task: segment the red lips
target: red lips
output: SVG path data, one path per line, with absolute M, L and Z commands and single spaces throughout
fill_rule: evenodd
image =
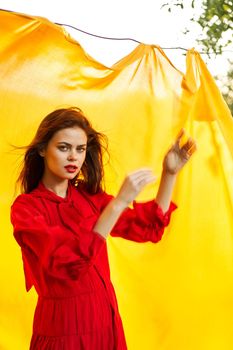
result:
M 78 167 L 74 165 L 67 165 L 66 167 L 65 165 L 65 169 L 70 173 L 72 173 L 76 172 L 76 171 Z

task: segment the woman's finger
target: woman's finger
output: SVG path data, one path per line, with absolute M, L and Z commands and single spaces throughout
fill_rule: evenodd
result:
M 143 173 L 147 173 L 152 172 L 152 169 L 148 167 L 142 167 L 144 168 L 140 168 L 134 171 L 130 172 L 127 176 L 137 176 L 137 174 Z
M 191 154 L 195 152 L 194 151 L 196 150 L 196 147 L 197 149 L 195 141 L 191 138 L 189 138 L 187 142 L 182 146 L 182 149 Z
M 179 132 L 176 138 L 176 141 L 175 142 L 179 141 L 177 142 L 179 142 L 185 133 L 185 131 L 183 127 Z
M 179 132 L 177 136 L 173 145 L 173 148 L 178 149 L 180 148 L 180 142 L 185 133 L 185 130 L 182 128 Z
M 145 177 L 139 181 L 138 180 L 138 185 L 139 187 L 143 187 L 148 184 L 156 181 L 157 177 L 156 179 L 156 176 L 152 175 L 151 176 Z
M 141 191 L 141 190 L 144 186 L 148 184 L 156 181 L 156 177 L 153 175 L 147 175 L 149 176 L 144 176 L 140 177 L 135 180 L 134 181 L 132 184 L 136 191 Z
M 148 176 L 154 176 L 153 172 L 150 170 L 140 170 L 142 171 L 137 171 L 128 175 L 125 180 L 133 183 L 136 182 L 140 181 L 141 178 Z
M 197 150 L 197 147 L 195 143 L 193 144 L 192 145 L 188 150 L 189 151 L 187 151 L 190 156 Z
M 156 179 L 155 175 L 151 172 L 153 171 L 148 171 L 150 172 L 143 172 L 135 174 L 132 175 L 127 178 L 127 180 L 133 184 L 139 183 L 139 182 L 145 178 L 150 177 Z
M 182 157 L 186 160 L 188 160 L 196 150 L 196 146 L 194 143 L 192 146 L 188 148 L 186 147 L 187 148 L 182 147 L 181 151 Z

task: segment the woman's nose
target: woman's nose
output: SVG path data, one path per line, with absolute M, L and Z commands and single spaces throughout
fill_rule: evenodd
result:
M 69 153 L 68 158 L 68 160 L 76 160 L 77 158 L 77 154 L 75 150 L 71 150 Z

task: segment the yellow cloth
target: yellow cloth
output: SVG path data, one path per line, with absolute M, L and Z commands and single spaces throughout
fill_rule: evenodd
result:
M 193 50 L 187 52 L 187 70 L 185 74 L 176 69 L 159 47 L 140 44 L 132 53 L 110 68 L 95 61 L 61 28 L 44 19 L 0 11 L 1 136 L 0 140 L 1 158 L 0 186 L 1 204 L 1 238 L 0 251 L 1 267 L 0 330 L 0 350 L 26 350 L 29 346 L 33 313 L 37 296 L 33 293 L 25 294 L 24 281 L 20 250 L 13 238 L 9 217 L 9 208 L 14 196 L 14 185 L 20 163 L 19 152 L 12 152 L 9 144 L 24 145 L 30 142 L 42 118 L 54 109 L 74 105 L 81 107 L 97 129 L 107 134 L 110 143 L 111 163 L 106 166 L 106 191 L 115 194 L 126 173 L 142 166 L 151 166 L 156 174 L 160 175 L 163 156 L 181 127 L 185 127 L 188 133 L 197 141 L 198 150 L 189 164 L 179 176 L 173 198 L 180 208 L 174 213 L 170 226 L 159 244 L 138 244 L 118 238 L 109 238 L 108 242 L 112 276 L 116 290 L 129 350 L 206 350 L 233 349 L 232 321 L 233 309 L 233 244 L 232 240 L 233 224 L 233 168 L 232 164 L 233 144 L 233 121 L 229 111 L 199 54 Z M 158 184 L 147 188 L 137 200 L 151 199 L 155 195 Z

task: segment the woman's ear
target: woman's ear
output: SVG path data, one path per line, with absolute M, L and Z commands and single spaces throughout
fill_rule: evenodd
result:
M 40 150 L 38 150 L 39 155 L 42 157 L 44 157 L 44 149 Z

